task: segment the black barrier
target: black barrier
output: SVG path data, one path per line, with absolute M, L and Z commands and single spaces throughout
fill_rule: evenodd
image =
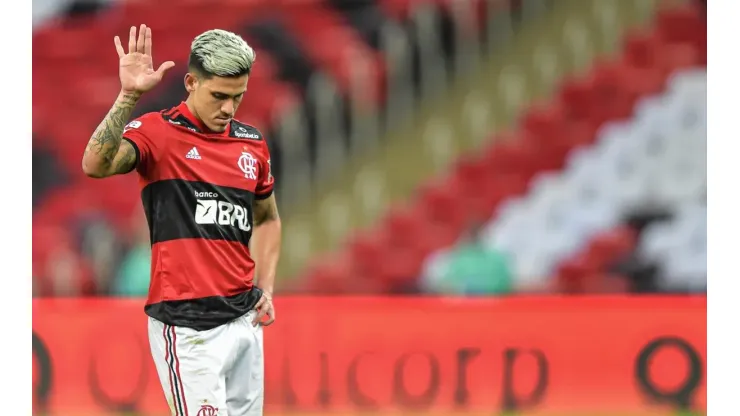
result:
M 669 404 L 676 408 L 685 410 L 691 408 L 697 390 L 701 383 L 703 375 L 703 364 L 698 352 L 683 338 L 671 336 L 653 338 L 641 349 L 635 360 L 635 375 L 640 389 L 649 399 L 661 404 Z M 664 348 L 677 348 L 687 360 L 689 370 L 683 384 L 674 390 L 661 390 L 651 377 L 649 366 L 650 360 Z

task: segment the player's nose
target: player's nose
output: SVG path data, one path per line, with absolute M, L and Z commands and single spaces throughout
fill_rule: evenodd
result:
M 234 112 L 235 108 L 234 104 L 232 100 L 227 100 L 222 104 L 221 109 L 220 109 L 223 115 L 229 117 L 233 117 Z

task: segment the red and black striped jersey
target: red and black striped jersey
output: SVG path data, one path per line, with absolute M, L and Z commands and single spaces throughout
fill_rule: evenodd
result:
M 137 156 L 136 168 L 141 186 L 141 196 L 149 228 L 152 248 L 150 288 L 145 310 L 148 315 L 167 324 L 202 330 L 210 329 L 235 319 L 251 310 L 262 294 L 253 286 L 254 262 L 250 256 L 249 243 L 252 232 L 253 200 L 268 198 L 273 192 L 274 180 L 271 173 L 269 152 L 265 139 L 255 127 L 233 120 L 224 133 L 211 133 L 183 104 L 158 113 L 148 113 L 129 123 L 124 130 L 123 138 L 133 145 Z

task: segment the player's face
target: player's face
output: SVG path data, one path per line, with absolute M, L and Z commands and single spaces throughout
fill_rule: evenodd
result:
M 236 78 L 213 77 L 208 79 L 197 78 L 190 80 L 191 101 L 195 109 L 197 117 L 211 130 L 215 132 L 223 132 L 234 116 L 241 102 L 246 91 L 249 76 L 246 75 Z

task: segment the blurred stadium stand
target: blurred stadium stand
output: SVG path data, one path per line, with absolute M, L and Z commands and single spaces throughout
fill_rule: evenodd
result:
M 422 288 L 433 292 L 496 293 L 504 286 L 520 291 L 541 290 L 575 293 L 642 291 L 702 291 L 706 289 L 706 220 L 701 211 L 706 202 L 706 26 L 694 5 L 659 9 L 652 29 L 627 32 L 617 58 L 597 59 L 587 74 L 565 80 L 553 100 L 532 105 L 509 132 L 498 132 L 473 153 L 455 160 L 449 172 L 420 188 L 415 199 L 390 210 L 378 226 L 356 236 L 340 254 L 323 259 L 308 272 L 302 288 L 314 292 L 343 293 L 370 290 L 397 293 L 417 292 Z M 649 232 L 684 209 L 693 212 L 693 223 L 686 219 L 670 226 L 677 239 L 671 240 L 667 231 L 657 235 L 675 244 L 670 254 L 649 257 L 643 248 L 642 230 Z M 471 222 L 488 221 L 477 240 L 455 242 Z M 480 272 L 497 261 L 497 253 L 508 259 L 510 271 L 498 275 Z M 450 261 L 461 255 L 472 267 L 450 268 Z M 470 246 L 481 245 L 483 253 L 471 254 Z M 503 284 L 498 279 L 514 279 L 513 283 Z
M 269 136 L 285 224 L 283 276 L 298 275 L 284 290 L 330 293 L 451 291 L 469 293 L 506 293 L 513 290 L 592 291 L 704 290 L 706 283 L 705 240 L 706 146 L 706 23 L 697 2 L 660 5 L 650 0 L 601 0 L 588 9 L 576 0 L 428 0 L 264 0 L 174 1 L 119 0 L 84 6 L 52 1 L 34 19 L 33 57 L 34 201 L 34 295 L 61 296 L 104 294 L 139 295 L 146 291 L 147 246 L 135 176 L 128 175 L 95 182 L 81 175 L 80 159 L 84 144 L 116 95 L 119 87 L 112 37 L 141 22 L 153 27 L 155 61 L 174 60 L 178 65 L 137 109 L 137 114 L 162 109 L 186 98 L 182 83 L 190 40 L 203 31 L 215 27 L 239 32 L 258 52 L 247 99 L 236 117 L 256 125 Z M 480 264 L 496 264 L 501 282 L 476 285 L 475 280 L 494 279 L 483 273 L 451 283 L 448 276 Z M 177 16 L 161 11 L 176 4 Z M 653 18 L 651 29 L 638 24 Z

